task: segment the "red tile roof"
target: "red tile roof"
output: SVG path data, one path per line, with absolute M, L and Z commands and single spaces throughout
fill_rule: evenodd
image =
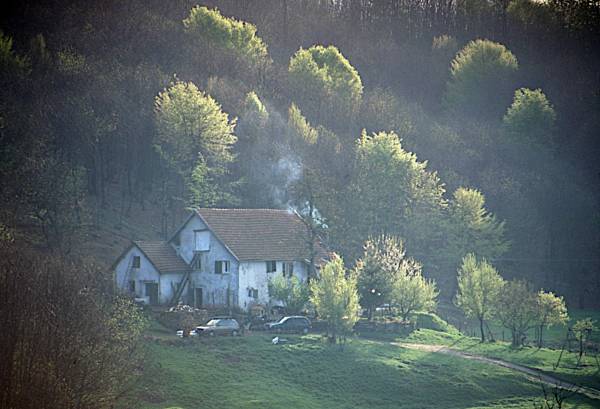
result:
M 201 208 L 196 212 L 206 223 L 211 230 L 234 254 L 241 261 L 282 260 L 280 261 L 308 260 L 310 256 L 309 249 L 309 230 L 300 217 L 295 213 L 284 210 L 266 209 L 229 209 Z M 321 243 L 316 243 L 317 256 L 315 261 L 318 266 L 323 260 L 328 258 L 328 254 Z
M 173 247 L 164 241 L 134 241 L 134 244 L 141 250 L 154 266 L 158 269 L 160 273 L 164 273 L 175 272 L 179 273 L 188 271 L 190 268 L 181 257 L 177 255 Z

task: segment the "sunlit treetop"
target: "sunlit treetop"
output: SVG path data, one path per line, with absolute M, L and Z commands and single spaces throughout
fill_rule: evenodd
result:
M 250 91 L 246 96 L 243 107 L 244 119 L 250 122 L 255 126 L 259 126 L 260 127 L 265 126 L 269 118 L 269 113 L 265 106 L 258 96 L 254 91 Z
M 264 105 L 258 96 L 254 91 L 250 91 L 252 92 L 247 93 L 244 103 L 244 110 L 246 111 L 255 112 L 268 119 L 268 113 Z
M 191 11 L 189 16 L 183 20 L 184 27 L 187 33 L 195 35 L 217 47 L 227 49 L 247 59 L 251 62 L 256 64 L 268 61 L 268 53 L 266 45 L 256 32 L 256 27 L 252 24 L 223 16 L 217 9 L 212 9 L 202 6 L 195 6 Z
M 504 45 L 487 40 L 478 39 L 470 42 L 457 54 L 451 65 L 451 74 L 455 80 L 462 80 L 467 79 L 469 75 L 479 75 L 485 72 L 486 69 L 496 72 L 512 72 L 518 70 L 518 63 L 516 57 Z
M 511 95 L 514 89 L 513 83 L 515 74 L 518 69 L 518 63 L 516 58 L 504 45 L 487 40 L 479 39 L 468 43 L 464 48 L 457 53 L 451 64 L 450 72 L 451 76 L 447 87 L 447 91 L 444 102 L 447 110 L 453 112 L 459 112 L 470 116 L 498 120 L 502 119 L 502 114 L 510 103 Z
M 497 220 L 496 216 L 485 208 L 485 197 L 478 189 L 460 187 L 454 192 L 448 208 L 450 216 L 448 248 L 451 254 L 464 255 L 466 250 L 485 257 L 497 257 L 508 251 L 510 243 L 504 239 L 505 223 Z
M 319 135 L 318 131 L 311 126 L 311 125 L 302 114 L 300 110 L 296 105 L 292 103 L 288 111 L 288 126 L 292 134 L 307 144 L 312 145 L 316 143 L 318 139 Z
M 344 117 L 349 117 L 358 110 L 361 102 L 363 91 L 362 79 L 357 71 L 335 46 L 324 47 L 319 45 L 308 48 L 298 50 L 291 59 L 289 66 L 290 82 L 298 97 L 303 100 L 302 107 L 304 111 L 317 110 L 324 110 L 331 115 Z
M 551 142 L 553 131 L 556 116 L 554 109 L 544 93 L 539 89 L 533 90 L 525 88 L 520 88 L 515 91 L 513 102 L 503 119 L 503 125 L 509 136 L 523 142 L 538 143 Z
M 454 52 L 458 49 L 458 45 L 457 41 L 454 37 L 447 35 L 441 35 L 433 38 L 432 43 L 432 50 L 436 51 L 445 50 L 453 50 Z
M 220 105 L 210 96 L 201 91 L 191 82 L 178 82 L 172 84 L 169 88 L 162 91 L 155 99 L 155 113 L 157 128 L 156 147 L 163 158 L 184 174 L 192 168 L 200 154 L 209 165 L 218 168 L 223 167 L 235 159 L 230 149 L 237 139 L 233 132 L 235 125 L 235 120 L 229 120 L 227 113 L 223 112 Z
M 490 217 L 485 208 L 485 199 L 483 194 L 479 190 L 460 187 L 453 194 L 453 199 L 451 208 L 453 213 L 462 220 L 469 223 L 478 224 L 483 222 L 486 218 Z

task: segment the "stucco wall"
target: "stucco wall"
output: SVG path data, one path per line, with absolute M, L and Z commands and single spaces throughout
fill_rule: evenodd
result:
M 128 291 L 130 279 L 135 281 L 135 297 L 146 297 L 144 283 L 151 282 L 160 283 L 160 275 L 156 269 L 139 249 L 135 246 L 130 249 L 115 267 L 116 280 L 116 284 L 118 288 L 124 291 Z M 140 268 L 133 268 L 127 277 L 127 271 L 132 262 L 133 256 L 140 256 Z M 161 297 L 161 287 L 159 284 L 159 300 Z
M 237 277 L 239 268 L 239 264 L 235 258 L 227 249 L 211 232 L 209 236 L 210 243 L 208 252 L 201 252 L 201 269 L 192 273 L 190 279 L 191 288 L 203 288 L 203 305 L 208 306 L 215 304 L 218 305 L 224 305 L 227 301 L 227 294 L 229 291 L 229 298 L 232 305 L 237 305 L 238 283 Z M 206 226 L 199 217 L 192 217 L 179 233 L 178 238 L 171 242 L 179 242 L 179 253 L 186 263 L 190 263 L 194 256 L 195 243 L 194 230 L 199 230 L 206 229 Z M 230 268 L 228 273 L 218 274 L 215 273 L 215 261 L 229 261 Z M 184 295 L 185 301 L 189 303 L 193 303 L 193 292 L 185 290 Z
M 277 271 L 267 274 L 265 261 L 249 261 L 247 262 L 241 262 L 239 268 L 239 306 L 245 309 L 256 303 L 265 305 L 269 303 L 268 288 L 268 284 L 271 279 L 278 275 L 282 275 L 283 269 L 283 261 L 276 261 Z M 301 262 L 294 262 L 294 271 L 293 275 L 297 277 L 302 281 L 306 281 L 307 275 L 307 269 L 305 263 Z M 249 297 L 248 289 L 258 289 L 258 298 Z M 278 304 L 274 302 L 271 304 Z
M 160 274 L 159 296 L 159 300 L 160 304 L 166 304 L 170 303 L 173 297 L 174 292 L 178 285 L 181 281 L 183 277 L 183 273 L 170 273 L 166 274 Z

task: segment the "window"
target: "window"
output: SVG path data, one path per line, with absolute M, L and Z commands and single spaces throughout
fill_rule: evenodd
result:
M 277 268 L 276 265 L 276 261 L 267 261 L 266 264 L 266 269 L 267 273 L 271 273 L 276 272 Z
M 220 274 L 229 273 L 230 269 L 230 261 L 225 260 L 223 261 L 215 261 L 215 274 Z
M 250 288 L 248 288 L 248 297 L 256 299 L 258 298 L 258 289 Z
M 132 267 L 133 268 L 140 268 L 141 261 L 140 260 L 140 256 L 133 256 Z
M 130 293 L 135 293 L 135 280 L 130 280 L 128 284 L 128 288 Z
M 194 230 L 194 251 L 208 251 L 209 249 L 210 240 L 209 231 L 205 229 L 206 230 Z
M 292 277 L 293 275 L 293 262 L 285 262 L 282 264 L 283 270 L 283 276 L 286 277 Z

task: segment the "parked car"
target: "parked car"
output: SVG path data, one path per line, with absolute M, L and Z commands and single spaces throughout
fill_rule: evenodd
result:
M 235 319 L 231 318 L 213 318 L 204 325 L 196 327 L 197 328 L 191 332 L 195 333 L 190 335 L 195 335 L 199 336 L 204 335 L 212 336 L 219 335 L 228 335 L 237 336 L 240 331 L 240 325 Z
M 311 323 L 309 319 L 303 316 L 285 316 L 279 322 L 265 324 L 267 330 L 277 332 L 296 332 L 305 334 L 308 333 L 311 327 Z

